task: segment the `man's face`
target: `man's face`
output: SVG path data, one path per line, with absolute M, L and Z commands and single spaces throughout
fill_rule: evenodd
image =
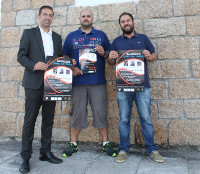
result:
M 123 15 L 122 17 L 121 15 L 120 24 L 121 30 L 122 30 L 124 34 L 131 34 L 134 30 L 134 21 L 132 21 L 131 17 L 128 15 Z
M 86 28 L 90 28 L 92 26 L 93 18 L 91 12 L 87 10 L 83 11 L 82 11 L 80 15 L 80 18 L 79 18 L 81 26 Z
M 47 8 L 46 9 L 42 9 L 42 11 L 40 15 L 38 16 L 39 22 L 41 27 L 47 28 L 50 27 L 51 24 L 53 19 L 54 14 L 52 10 Z

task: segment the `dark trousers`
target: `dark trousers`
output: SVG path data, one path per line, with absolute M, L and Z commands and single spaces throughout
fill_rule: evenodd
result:
M 41 106 L 42 106 L 42 115 L 41 136 L 41 144 L 40 153 L 44 153 L 51 150 L 51 143 L 52 131 L 54 116 L 56 102 L 54 101 L 43 101 L 43 96 L 44 88 L 43 84 L 39 89 L 33 90 L 35 89 L 29 89 L 25 88 L 25 114 L 23 127 L 22 134 L 22 145 L 21 154 L 22 158 L 26 159 L 30 159 L 31 158 L 32 150 L 32 143 L 34 135 L 34 129 L 36 120 Z

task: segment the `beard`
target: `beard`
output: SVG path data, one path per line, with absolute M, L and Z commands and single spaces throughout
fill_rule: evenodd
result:
M 131 25 L 129 30 L 124 29 L 126 28 L 126 26 L 123 28 L 120 29 L 122 30 L 124 34 L 131 34 L 134 30 L 134 25 L 132 25 L 132 27 Z
M 85 28 L 90 28 L 92 26 L 92 22 L 83 21 L 82 23 L 81 21 L 81 26 Z M 88 23 L 85 23 L 86 22 Z

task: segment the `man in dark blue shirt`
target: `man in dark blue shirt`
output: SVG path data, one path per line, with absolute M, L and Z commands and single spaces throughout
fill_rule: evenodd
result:
M 120 138 L 119 153 L 116 159 L 117 162 L 124 162 L 128 155 L 130 144 L 130 121 L 132 110 L 133 100 L 135 100 L 136 105 L 141 125 L 143 138 L 146 145 L 147 151 L 151 158 L 157 162 L 162 162 L 164 161 L 161 155 L 157 152 L 157 147 L 154 143 L 153 126 L 151 122 L 151 99 L 149 79 L 147 64 L 147 60 L 151 62 L 156 60 L 157 58 L 154 47 L 146 35 L 142 34 L 139 34 L 134 31 L 134 23 L 133 16 L 129 13 L 124 12 L 120 15 L 119 19 L 119 23 L 122 31 L 123 31 L 123 35 L 119 36 L 120 37 L 115 38 L 111 46 L 111 51 L 109 55 L 108 62 L 109 64 L 114 65 L 118 56 L 117 50 L 143 50 L 142 54 L 143 54 L 145 59 L 144 62 L 145 73 L 144 77 L 145 85 L 145 92 L 117 92 L 117 96 L 118 104 L 120 111 L 120 121 L 119 126 Z
M 73 32 L 69 33 L 65 40 L 63 47 L 63 51 L 64 55 L 75 59 L 77 63 L 73 70 L 73 86 L 71 104 L 71 141 L 63 153 L 62 157 L 70 157 L 73 153 L 78 151 L 77 142 L 78 136 L 81 130 L 88 127 L 87 116 L 87 105 L 89 100 L 93 114 L 93 127 L 98 129 L 103 141 L 103 151 L 107 153 L 110 156 L 117 156 L 116 151 L 112 147 L 108 140 L 108 136 L 107 127 L 108 124 L 107 119 L 107 97 L 105 75 L 105 60 L 108 56 L 108 52 L 110 48 L 110 44 L 106 35 L 103 31 L 97 30 L 92 27 L 92 23 L 93 19 L 92 13 L 88 10 L 83 10 L 80 14 L 80 18 L 79 18 L 81 26 L 79 29 Z

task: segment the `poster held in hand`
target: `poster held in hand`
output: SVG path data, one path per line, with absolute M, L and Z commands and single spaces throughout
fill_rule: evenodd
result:
M 79 60 L 80 70 L 84 73 L 96 73 L 97 69 L 97 55 L 95 50 L 90 48 L 85 48 L 87 49 L 80 49 L 79 52 Z
M 142 54 L 143 50 L 118 50 L 118 55 L 119 55 L 116 61 L 116 84 L 117 92 L 143 92 L 145 91 L 144 82 L 145 67 L 144 62 L 144 57 Z
M 73 74 L 72 70 L 73 68 L 72 59 L 70 58 L 64 57 L 60 57 L 56 58 L 52 56 L 47 56 L 47 60 L 48 67 L 44 75 L 44 95 L 43 100 L 46 101 L 67 101 L 71 99 L 72 87 L 72 82 Z

